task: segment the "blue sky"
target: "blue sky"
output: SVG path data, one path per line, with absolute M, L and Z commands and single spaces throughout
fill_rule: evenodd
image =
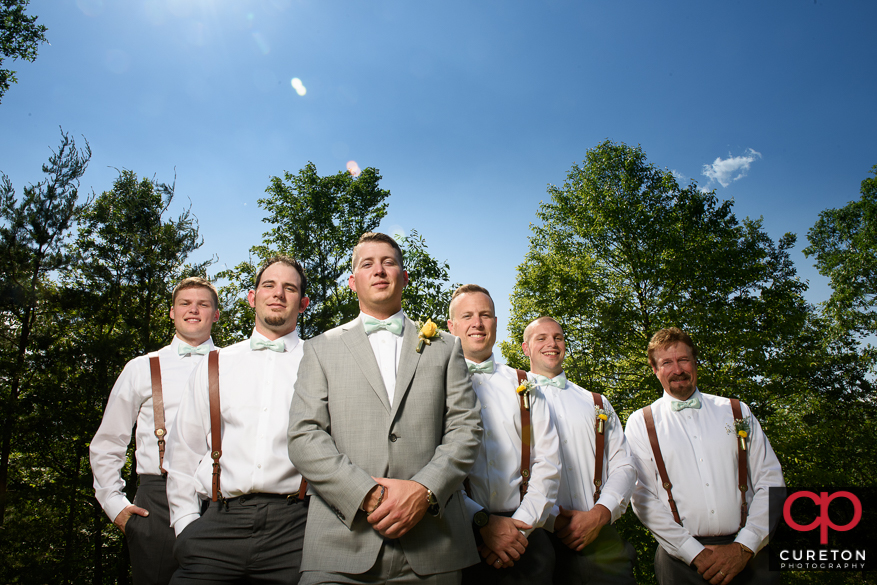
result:
M 560 184 L 586 151 L 606 139 L 642 145 L 650 161 L 734 201 L 737 217 L 760 217 L 774 240 L 789 231 L 799 234 L 795 261 L 801 277 L 811 282 L 810 301 L 827 298 L 826 282 L 800 252 L 820 211 L 859 198 L 859 185 L 877 161 L 877 82 L 875 78 L 877 2 L 851 0 L 486 2 L 354 2 L 278 0 L 54 0 L 32 2 L 29 8 L 49 30 L 36 63 L 10 62 L 19 79 L 0 102 L 0 167 L 20 190 L 40 178 L 39 169 L 59 140 L 58 127 L 89 140 L 94 154 L 82 184 L 85 191 L 107 191 L 121 168 L 175 184 L 179 206 L 191 203 L 206 242 L 198 257 L 218 256 L 220 266 L 238 264 L 268 228 L 257 202 L 272 176 L 297 171 L 311 160 L 323 176 L 344 169 L 349 161 L 378 168 L 391 195 L 383 231 L 418 229 L 435 257 L 450 262 L 452 280 L 486 285 L 497 299 L 501 339 L 508 315 L 508 298 L 528 245 L 529 227 L 549 184 Z M 304 95 L 294 90 L 292 78 L 300 80 Z

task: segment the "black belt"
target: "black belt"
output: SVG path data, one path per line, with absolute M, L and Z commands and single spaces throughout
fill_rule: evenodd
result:
M 219 503 L 223 504 L 226 509 L 231 505 L 238 504 L 242 505 L 249 502 L 254 504 L 261 503 L 284 503 L 287 505 L 292 505 L 301 502 L 307 504 L 309 496 L 304 499 L 299 499 L 299 491 L 292 494 L 252 493 L 230 498 L 223 498 Z

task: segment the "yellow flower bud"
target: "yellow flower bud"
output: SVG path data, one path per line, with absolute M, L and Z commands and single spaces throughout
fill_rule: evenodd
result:
M 526 385 L 522 384 L 518 386 L 516 390 L 517 393 L 520 394 L 526 390 Z
M 431 321 L 430 317 L 421 329 L 420 333 L 426 338 L 430 338 L 436 335 L 437 331 L 437 327 L 435 323 Z
M 608 416 L 605 414 L 601 414 L 600 413 L 599 418 L 605 421 L 608 420 Z
M 748 434 L 745 430 L 740 430 L 739 432 L 738 430 L 738 435 L 743 438 L 745 438 L 749 435 Z

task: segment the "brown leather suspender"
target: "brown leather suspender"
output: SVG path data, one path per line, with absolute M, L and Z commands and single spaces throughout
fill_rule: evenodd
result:
M 208 379 L 211 428 L 211 457 L 213 461 L 212 488 L 212 501 L 222 500 L 223 498 L 220 488 L 221 467 L 219 461 L 222 454 L 221 445 L 221 418 L 219 384 L 218 360 L 219 350 L 212 350 L 208 357 Z M 303 476 L 297 496 L 298 500 L 305 500 L 307 487 L 307 481 Z
M 167 433 L 165 421 L 165 414 L 163 400 L 161 375 L 159 357 L 156 355 L 150 355 L 149 358 L 152 392 L 154 424 L 155 428 L 154 433 L 157 439 L 159 454 L 159 470 L 160 474 L 165 474 L 163 467 L 163 460 L 165 449 L 165 438 Z
M 220 487 L 220 479 L 221 469 L 219 461 L 222 454 L 221 447 L 221 425 L 219 383 L 218 360 L 219 350 L 212 350 L 208 357 L 208 377 L 211 430 L 211 457 L 213 461 L 212 488 L 212 502 L 222 498 Z
M 651 405 L 644 408 L 644 418 L 652 449 L 661 479 L 662 484 L 668 495 L 669 504 L 676 524 L 683 525 L 678 513 L 676 504 L 673 498 L 671 489 L 672 485 L 669 480 L 664 462 L 659 445 L 652 414 Z
M 519 395 L 521 414 L 521 437 L 522 443 L 521 470 L 522 482 L 520 487 L 521 501 L 527 493 L 530 476 L 530 455 L 531 429 L 530 412 L 523 395 Z M 522 370 L 516 370 L 519 385 L 523 383 L 527 380 L 527 373 Z
M 667 491 L 669 504 L 675 520 L 678 524 L 682 525 L 671 490 L 672 486 L 669 480 L 658 441 L 650 405 L 643 409 L 645 423 L 652 449 L 664 489 Z M 748 488 L 748 477 L 747 454 L 744 440 L 737 440 L 738 450 L 738 487 L 742 497 L 740 528 L 745 526 L 747 515 L 746 492 Z M 739 399 L 730 399 L 734 420 L 743 420 Z
M 595 469 L 593 482 L 595 486 L 594 502 L 596 505 L 601 493 L 604 457 L 605 441 L 605 424 L 601 424 L 609 421 L 603 421 L 595 411 Z M 603 399 L 601 395 L 595 392 L 591 392 L 596 408 L 602 410 L 603 408 Z
M 745 438 L 738 436 L 737 445 L 738 443 L 738 487 L 741 493 L 741 515 L 740 528 L 742 529 L 746 523 L 747 513 L 746 493 L 748 489 L 748 477 L 747 454 Z M 743 420 L 740 402 L 738 399 L 731 399 L 732 410 L 735 422 Z

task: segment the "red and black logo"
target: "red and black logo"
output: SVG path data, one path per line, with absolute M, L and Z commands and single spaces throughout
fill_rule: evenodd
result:
M 771 488 L 771 518 L 778 519 L 777 529 L 770 539 L 771 569 L 785 571 L 793 570 L 818 571 L 866 571 L 877 565 L 877 559 L 867 557 L 877 553 L 877 542 L 874 538 L 876 519 L 873 505 L 875 492 L 874 488 L 786 488 L 784 494 L 779 497 L 781 488 Z

